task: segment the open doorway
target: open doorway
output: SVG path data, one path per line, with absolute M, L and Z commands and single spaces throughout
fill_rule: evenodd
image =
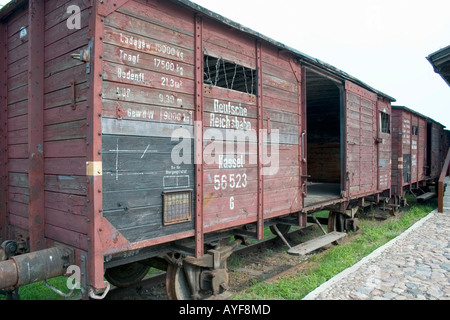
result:
M 306 76 L 307 118 L 307 156 L 308 194 L 305 200 L 305 206 L 309 206 L 314 204 L 336 199 L 341 197 L 344 156 L 344 90 L 341 84 L 325 76 L 307 69 Z

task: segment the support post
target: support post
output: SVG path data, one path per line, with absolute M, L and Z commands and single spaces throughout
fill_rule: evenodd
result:
M 103 290 L 107 284 L 104 280 L 104 275 L 103 246 L 101 237 L 104 233 L 102 226 L 103 190 L 102 173 L 102 129 L 101 125 L 102 113 L 102 72 L 103 40 L 104 28 L 103 19 L 99 13 L 101 1 L 92 1 L 93 5 L 89 9 L 89 34 L 90 44 L 88 47 L 90 51 L 90 67 L 87 78 L 89 84 L 88 99 L 88 105 L 86 117 L 88 127 L 86 140 L 87 156 L 86 173 L 87 177 L 88 215 L 89 223 L 88 242 L 89 248 L 86 257 L 87 273 L 88 284 L 95 290 Z M 89 170 L 93 168 L 97 168 L 94 170 Z
M 44 106 L 44 36 L 45 32 L 44 27 L 44 2 L 39 0 L 29 0 L 29 27 L 28 56 L 29 61 L 28 78 L 28 151 L 29 161 L 28 165 L 29 215 L 28 219 L 30 239 L 30 250 L 35 251 L 45 249 L 44 218 L 44 152 L 43 148 Z
M 7 96 L 8 92 L 7 83 L 7 27 L 6 23 L 0 23 L 0 37 L 1 41 L 0 56 L 0 132 L 0 207 L 0 244 L 8 238 L 7 226 L 8 224 L 7 208 L 8 194 L 8 144 L 7 140 L 8 136 L 8 113 L 7 104 L 8 100 Z
M 263 130 L 262 89 L 262 44 L 258 39 L 256 42 L 256 55 L 257 77 L 258 86 L 257 99 L 257 124 L 258 134 L 257 132 L 258 140 L 258 165 L 257 169 L 258 183 L 257 220 L 257 236 L 258 240 L 263 239 L 264 227 L 264 181 L 262 173 L 263 171 L 263 152 L 264 148 L 263 143 Z
M 203 20 L 201 15 L 196 15 L 195 20 L 195 142 L 194 140 L 195 148 L 195 197 L 196 201 L 195 208 L 195 254 L 198 259 L 204 254 L 203 216 L 203 126 L 202 122 L 203 112 Z

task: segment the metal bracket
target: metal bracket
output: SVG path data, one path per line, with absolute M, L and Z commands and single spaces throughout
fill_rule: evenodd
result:
M 91 63 L 90 63 L 92 52 L 93 44 L 94 40 L 92 38 L 89 42 L 88 46 L 86 49 L 82 49 L 79 54 L 73 54 L 70 56 L 74 59 L 76 59 L 86 63 L 86 73 L 89 74 L 90 74 L 91 68 Z
M 74 79 L 71 83 L 71 89 L 72 99 L 71 106 L 72 110 L 75 110 L 76 108 L 76 90 L 75 88 L 76 84 Z

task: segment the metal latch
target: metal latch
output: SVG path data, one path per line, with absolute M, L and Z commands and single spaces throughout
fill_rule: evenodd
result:
M 72 54 L 71 57 L 75 59 L 77 59 L 84 62 L 89 62 L 90 60 L 90 51 L 87 49 L 83 49 L 77 54 Z
M 93 40 L 91 39 L 89 43 L 87 48 L 80 51 L 80 53 L 71 54 L 72 59 L 76 59 L 86 63 L 86 73 L 89 74 L 90 72 L 90 61 L 91 53 L 93 45 Z

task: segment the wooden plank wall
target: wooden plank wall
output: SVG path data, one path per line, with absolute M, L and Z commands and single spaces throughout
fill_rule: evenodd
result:
M 28 204 L 29 200 L 28 183 L 28 92 L 28 36 L 25 32 L 28 28 L 28 7 L 15 13 L 7 22 L 7 81 L 8 91 L 7 95 L 8 117 L 7 132 L 8 142 L 8 222 L 11 227 L 9 237 L 15 239 L 26 238 L 28 235 Z
M 435 122 L 431 122 L 431 146 L 427 146 L 431 149 L 431 176 L 430 174 L 431 179 L 435 179 L 439 178 L 440 172 L 441 172 L 445 156 L 443 150 L 442 142 L 443 132 L 443 126 Z
M 45 19 L 44 26 L 45 31 L 43 60 L 36 62 L 43 63 L 44 83 L 44 111 L 36 110 L 43 115 L 43 147 L 40 143 L 36 147 L 44 153 L 44 179 L 43 192 L 45 212 L 44 236 L 48 241 L 53 240 L 71 245 L 77 248 L 87 249 L 86 191 L 86 112 L 87 108 L 86 95 L 88 87 L 85 64 L 71 57 L 71 53 L 78 53 L 88 45 L 88 18 L 89 13 L 84 1 L 57 0 L 43 2 Z M 28 118 L 29 96 L 28 74 L 30 67 L 29 38 L 33 31 L 28 24 L 30 19 L 27 8 L 16 12 L 7 22 L 7 40 L 8 132 L 8 222 L 12 230 L 9 237 L 15 239 L 26 239 L 29 235 L 29 229 L 35 227 L 30 218 L 29 169 L 34 147 L 29 151 L 29 131 L 33 132 L 29 125 L 33 120 Z M 81 29 L 67 29 L 67 20 L 69 16 L 66 9 L 71 5 L 78 5 L 81 10 Z
M 163 225 L 162 192 L 186 189 L 194 190 L 194 147 L 193 143 L 194 109 L 194 22 L 193 15 L 165 2 L 157 7 L 145 1 L 129 1 L 104 19 L 103 50 L 103 116 L 102 123 L 103 207 L 104 217 L 129 241 L 133 243 L 194 230 L 194 220 L 170 225 Z M 184 130 L 187 147 L 183 152 L 189 152 L 185 162 L 178 164 L 172 162 L 171 153 L 179 144 L 181 139 L 172 139 L 172 134 L 178 129 Z
M 262 62 L 263 84 L 262 94 L 264 129 L 271 131 L 278 130 L 279 134 L 279 168 L 275 175 L 264 175 L 264 217 L 267 218 L 300 211 L 302 206 L 301 185 L 299 174 L 300 170 L 299 141 L 301 126 L 299 113 L 302 107 L 302 95 L 300 83 L 301 72 L 290 55 L 283 54 L 275 47 L 263 46 Z
M 377 170 L 377 160 L 385 159 L 390 165 L 390 135 L 380 133 L 377 124 L 378 120 L 379 106 L 377 106 L 377 95 L 349 82 L 346 82 L 347 132 L 347 160 L 348 184 L 349 196 L 355 196 L 374 192 L 378 190 L 378 186 L 387 185 L 390 181 L 390 172 L 385 172 Z M 375 141 L 379 137 L 384 140 L 383 145 L 387 146 L 388 157 L 378 157 L 380 146 L 376 146 Z M 390 115 L 390 108 L 385 110 Z M 390 168 L 389 164 L 386 168 Z M 385 109 L 386 105 L 382 107 Z
M 427 134 L 427 130 L 426 119 L 419 117 L 418 118 L 418 138 L 417 136 L 418 141 L 417 144 L 418 144 L 417 167 L 417 181 L 419 182 L 424 180 L 426 176 L 426 148 Z
M 225 143 L 216 151 L 226 155 L 208 164 L 204 158 L 203 185 L 203 220 L 205 233 L 237 225 L 256 221 L 258 204 L 258 172 L 256 160 L 257 156 L 257 136 L 256 131 L 258 127 L 257 118 L 257 98 L 254 94 L 235 91 L 224 88 L 205 85 L 203 99 L 203 115 L 205 154 L 211 154 L 209 147 L 213 147 L 210 135 L 216 132 Z M 240 34 L 208 19 L 203 20 L 203 50 L 206 55 L 221 59 L 221 61 L 229 61 L 249 69 L 256 70 L 256 49 L 255 42 Z M 250 134 L 251 142 L 242 144 L 246 147 L 239 150 L 237 145 L 242 143 L 242 139 L 238 138 L 234 142 L 234 128 L 233 124 L 242 123 L 252 130 L 244 130 L 243 132 Z M 244 111 L 237 115 L 232 115 L 230 110 L 220 107 L 226 105 L 240 106 Z M 233 119 L 233 123 L 225 121 L 216 122 L 215 119 Z M 227 165 L 230 161 L 236 165 Z
M 427 119 L 405 109 L 397 108 L 392 108 L 392 116 L 393 132 L 392 141 L 392 183 L 394 194 L 402 195 L 406 186 L 413 187 L 413 184 L 422 183 L 426 177 L 427 153 Z M 413 127 L 417 127 L 417 131 L 413 135 Z
M 267 130 L 269 145 L 272 138 L 271 132 L 278 130 L 279 134 L 278 159 L 273 158 L 274 162 L 279 160 L 279 167 L 272 175 L 263 175 L 263 202 L 264 218 L 267 218 L 300 210 L 301 202 L 299 194 L 299 100 L 298 83 L 288 54 L 284 56 L 270 46 L 263 45 L 261 49 L 262 70 L 261 89 L 262 113 L 263 129 Z M 258 169 L 255 160 L 256 147 L 254 139 L 252 143 L 246 143 L 245 153 L 238 153 L 238 143 L 228 143 L 236 150 L 228 155 L 229 159 L 244 159 L 245 164 L 239 168 L 224 168 L 222 164 L 206 165 L 204 176 L 204 214 L 205 230 L 210 231 L 256 221 L 258 209 Z M 255 70 L 257 61 L 255 39 L 228 29 L 217 23 L 205 19 L 204 28 L 204 50 L 207 55 L 233 62 L 247 68 Z M 250 122 L 250 128 L 255 132 L 253 137 L 257 138 L 257 117 L 256 102 L 258 98 L 255 94 L 238 92 L 223 88 L 206 86 L 204 94 L 204 124 L 206 128 L 215 128 L 215 124 L 209 121 L 213 117 L 225 117 L 226 114 L 214 109 L 214 103 L 240 105 L 246 109 L 247 117 L 237 117 L 238 121 Z M 229 128 L 219 128 L 224 137 L 233 134 L 233 130 Z M 265 167 L 278 166 L 276 163 L 268 163 Z M 268 157 L 272 150 L 268 147 Z
M 130 1 L 105 18 L 103 73 L 103 148 L 104 216 L 132 242 L 141 241 L 165 235 L 189 231 L 193 225 L 189 223 L 164 228 L 161 224 L 161 191 L 172 188 L 159 182 L 170 171 L 182 171 L 190 179 L 185 188 L 193 188 L 193 167 L 185 165 L 172 169 L 168 156 L 175 143 L 167 140 L 175 129 L 181 127 L 193 133 L 194 89 L 194 20 L 192 14 L 170 4 L 162 4 L 157 7 L 143 1 Z M 235 150 L 214 162 L 204 158 L 203 183 L 203 223 L 204 233 L 256 221 L 258 209 L 258 166 L 257 160 L 258 96 L 251 92 L 247 93 L 205 84 L 203 94 L 203 126 L 205 155 L 214 148 L 211 133 L 230 140 L 234 134 L 232 123 L 245 126 L 252 140 L 243 150 L 237 150 L 238 142 L 228 142 L 222 145 L 224 153 L 229 146 Z M 280 54 L 277 49 L 263 45 L 261 50 L 262 70 L 262 126 L 270 132 L 279 130 L 280 145 L 278 158 L 280 167 L 273 175 L 264 177 L 264 210 L 268 217 L 298 211 L 301 205 L 299 181 L 299 115 L 300 91 L 299 80 L 294 73 L 295 68 L 289 55 Z M 257 68 L 256 39 L 225 27 L 221 24 L 205 18 L 203 22 L 203 54 L 253 70 Z M 153 150 L 148 163 L 135 159 L 137 150 L 144 150 L 149 144 Z M 139 170 L 153 174 L 151 179 L 123 177 L 124 172 L 138 174 Z M 231 114 L 224 106 L 239 106 L 243 114 Z M 278 163 L 268 163 L 265 167 L 274 166 L 278 167 Z M 128 154 L 121 149 L 129 145 Z
M 403 161 L 402 140 L 403 130 L 402 132 L 403 111 L 398 109 L 393 108 L 391 120 L 392 120 L 392 167 L 391 176 L 393 194 L 403 196 Z
M 7 207 L 8 199 L 8 103 L 7 99 L 8 93 L 7 81 L 8 71 L 8 64 L 7 60 L 8 56 L 8 44 L 7 23 L 0 23 L 0 37 L 1 41 L 0 66 L 1 83 L 0 90 L 0 242 L 2 242 L 9 238 L 8 231 L 8 205 Z
M 44 109 L 45 203 L 45 234 L 48 239 L 59 241 L 84 250 L 88 250 L 88 224 L 86 203 L 87 199 L 86 174 L 86 160 L 87 144 L 86 137 L 88 128 L 86 124 L 88 79 L 85 63 L 72 58 L 71 54 L 77 54 L 83 49 L 87 49 L 89 41 L 88 33 L 89 11 L 85 1 L 79 0 L 71 1 L 63 0 L 45 2 L 45 64 L 44 75 L 45 81 L 44 91 L 45 105 Z M 81 9 L 80 29 L 69 29 L 66 23 L 70 15 L 66 12 L 70 5 L 76 5 Z
M 376 157 L 373 168 L 376 172 L 375 190 L 379 192 L 385 191 L 391 189 L 391 172 L 392 164 L 391 166 L 392 150 L 392 137 L 393 133 L 392 124 L 392 115 L 390 102 L 388 100 L 379 98 L 377 102 L 377 108 L 374 115 L 374 121 L 375 123 L 374 128 L 375 132 L 374 141 L 377 137 L 379 142 L 375 145 Z M 390 123 L 390 132 L 388 133 L 381 132 L 380 127 L 381 126 L 379 117 L 381 112 L 389 114 L 391 116 Z

